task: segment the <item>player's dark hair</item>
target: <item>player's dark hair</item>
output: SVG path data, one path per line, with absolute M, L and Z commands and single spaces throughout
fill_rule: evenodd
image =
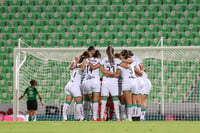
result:
M 87 50 L 90 52 L 93 50 L 95 50 L 94 46 L 89 46 Z
M 31 81 L 30 79 L 30 85 L 33 86 L 37 86 L 38 85 L 36 80 L 32 79 Z
M 115 58 L 117 58 L 121 59 L 121 54 L 120 53 L 116 53 L 114 54 Z
M 108 59 L 110 63 L 110 64 L 114 64 L 114 50 L 112 46 L 108 46 L 106 50 L 107 56 L 108 54 Z
M 121 51 L 121 55 L 126 59 L 130 57 L 129 56 L 128 50 L 125 50 L 125 49 Z
M 96 50 L 93 56 L 95 58 L 101 57 L 101 54 L 99 50 Z
M 128 54 L 129 56 L 133 56 L 134 55 L 132 51 L 128 50 Z
M 84 59 L 91 57 L 90 56 L 88 52 L 86 51 L 84 51 L 79 58 L 79 63 L 82 63 Z

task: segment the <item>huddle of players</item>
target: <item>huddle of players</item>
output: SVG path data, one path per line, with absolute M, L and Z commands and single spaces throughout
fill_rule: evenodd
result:
M 149 79 L 147 78 L 146 69 L 142 64 L 141 60 L 130 51 L 126 50 L 122 50 L 121 53 L 114 53 L 114 49 L 112 46 L 108 46 L 106 50 L 106 56 L 101 61 L 101 55 L 99 51 L 95 50 L 93 46 L 90 46 L 87 51 L 84 51 L 79 58 L 75 58 L 71 64 L 69 68 L 71 71 L 71 76 L 70 80 L 65 87 L 65 91 L 66 97 L 65 102 L 63 106 L 63 120 L 67 120 L 67 112 L 69 111 L 69 107 L 71 103 L 73 98 L 76 102 L 75 116 L 75 120 L 82 120 L 86 119 L 87 115 L 84 115 L 83 99 L 87 99 L 89 100 L 84 100 L 84 104 L 91 103 L 91 108 L 93 115 L 93 121 L 104 121 L 104 116 L 106 105 L 107 99 L 110 93 L 113 100 L 115 115 L 116 113 L 116 121 L 120 121 L 120 109 L 121 113 L 122 119 L 129 121 L 132 121 L 132 116 L 135 120 L 137 118 L 143 120 L 145 119 L 146 106 L 145 101 L 149 93 L 151 88 L 151 84 Z M 98 116 L 98 110 L 99 102 L 100 94 L 102 98 L 101 105 L 101 110 L 99 118 Z M 103 73 L 102 86 L 100 81 L 99 70 Z M 121 109 L 118 108 L 121 102 Z

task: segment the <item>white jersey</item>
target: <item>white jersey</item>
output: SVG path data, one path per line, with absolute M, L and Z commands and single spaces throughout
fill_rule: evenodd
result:
M 104 75 L 102 83 L 102 87 L 101 96 L 109 96 L 109 92 L 112 96 L 118 96 L 119 94 L 118 78 L 107 77 L 105 76 Z M 112 64 L 111 65 L 108 59 L 108 57 L 105 57 L 100 63 L 100 65 L 104 67 L 104 69 L 108 70 L 106 71 L 114 72 L 114 73 L 118 70 L 116 69 L 120 69 L 119 67 L 121 63 L 121 60 L 116 58 L 114 59 L 114 63 Z
M 139 64 L 143 63 L 142 62 L 142 60 L 138 57 L 135 55 L 134 54 L 131 58 L 136 64 L 136 65 L 139 69 Z
M 112 64 L 110 64 L 108 57 L 106 57 L 102 59 L 100 63 L 101 66 L 104 66 L 104 70 L 105 69 L 111 72 L 115 73 L 117 70 L 117 69 L 121 69 L 119 67 L 121 63 L 121 60 L 117 58 L 114 58 L 114 63 Z
M 86 64 L 86 76 L 85 74 L 86 79 L 89 78 L 99 78 L 99 67 L 98 69 L 94 69 L 94 70 L 88 65 L 90 64 Z M 100 61 L 98 58 L 92 58 L 94 57 L 90 58 L 89 62 L 93 65 L 95 65 L 101 62 Z
M 121 66 L 121 76 L 123 80 L 129 78 L 135 78 L 136 77 L 134 69 L 136 65 L 136 63 L 134 62 L 130 64 L 128 69 L 122 68 Z
M 69 79 L 73 82 L 76 81 L 77 83 L 77 81 L 80 82 L 81 82 L 82 73 L 80 69 L 81 68 L 76 68 L 72 70 L 71 74 L 71 78 Z

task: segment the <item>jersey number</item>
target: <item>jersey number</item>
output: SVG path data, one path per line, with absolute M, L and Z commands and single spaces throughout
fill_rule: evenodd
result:
M 130 74 L 134 74 L 133 73 L 132 67 L 129 67 Z
M 109 71 L 115 72 L 115 66 L 108 66 L 106 67 L 108 71 Z
M 73 76 L 75 79 L 76 73 L 76 71 Z
M 88 74 L 90 70 L 91 74 L 92 74 L 92 70 L 93 72 L 92 67 L 91 69 L 89 65 L 87 65 L 87 72 Z

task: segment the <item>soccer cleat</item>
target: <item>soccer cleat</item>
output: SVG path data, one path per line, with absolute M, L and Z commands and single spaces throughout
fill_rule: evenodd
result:
M 91 121 L 99 121 L 96 119 L 97 120 L 94 119 Z
M 98 120 L 103 122 L 105 120 L 103 119 Z
M 136 117 L 136 121 L 140 121 L 140 117 Z
M 133 121 L 132 120 L 132 118 L 126 120 L 129 122 Z
M 116 122 L 120 122 L 121 120 L 120 119 L 116 119 Z
M 63 119 L 63 121 L 67 121 L 67 117 L 63 117 L 62 121 Z
M 132 121 L 137 121 L 136 118 L 137 117 L 132 117 Z

